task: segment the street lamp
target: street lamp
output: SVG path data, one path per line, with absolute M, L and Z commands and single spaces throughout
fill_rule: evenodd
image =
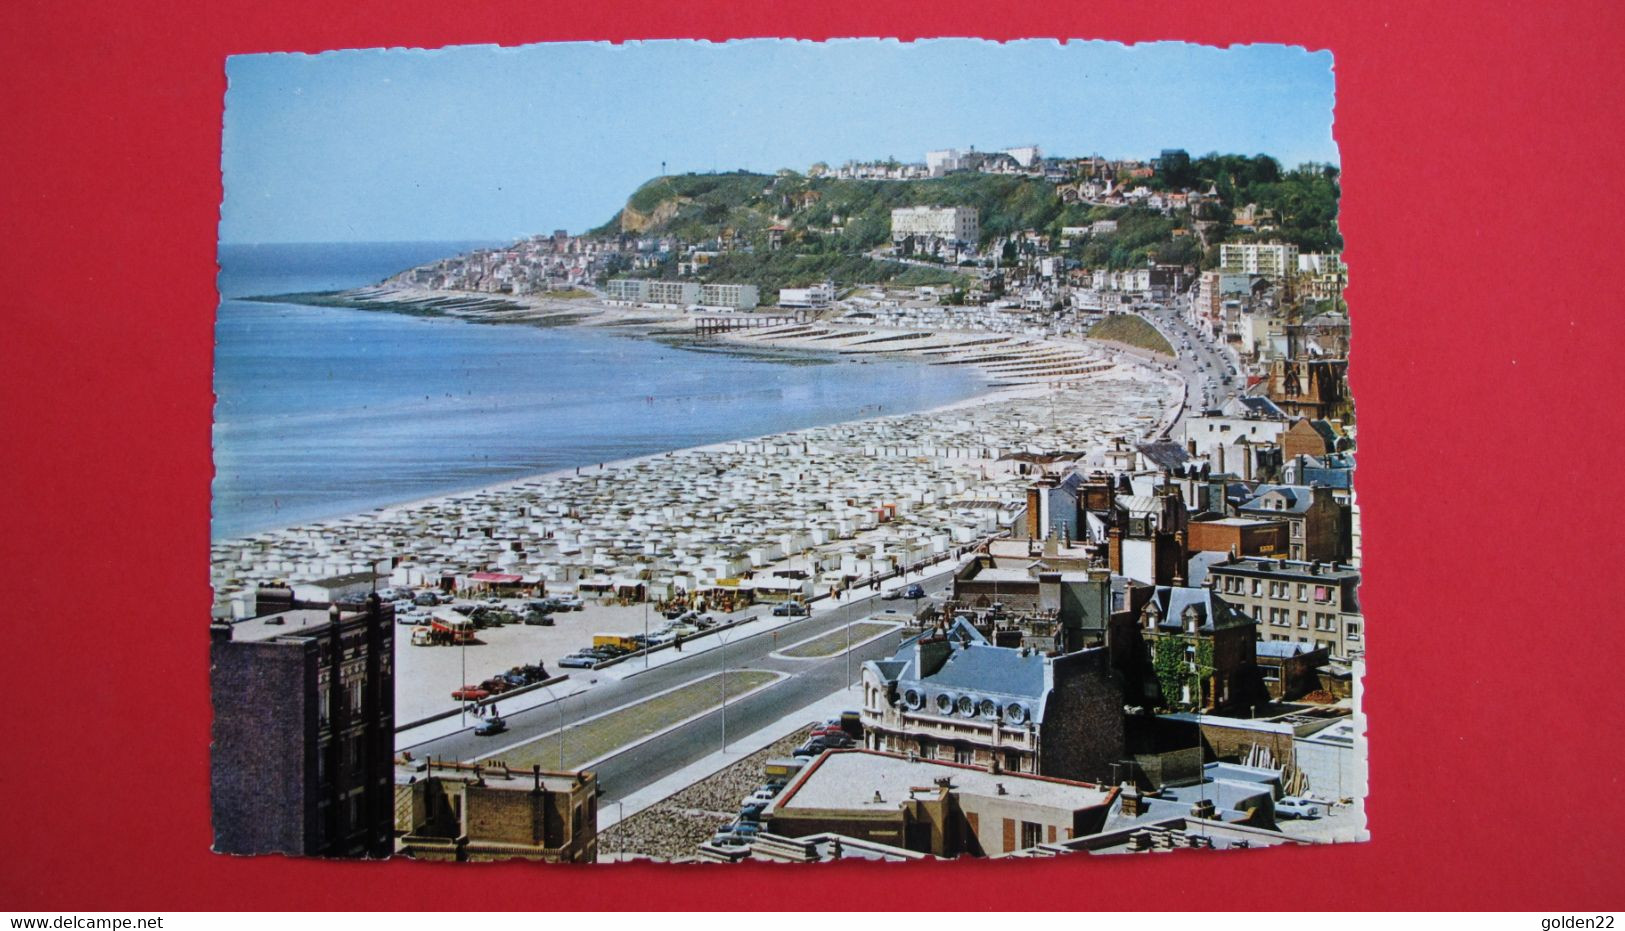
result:
M 727 667 L 726 656 L 727 632 L 718 630 L 721 656 L 721 682 L 722 694 L 721 717 L 721 750 L 725 754 L 727 745 L 726 732 L 726 716 L 727 696 L 726 681 Z
M 565 770 L 565 735 L 564 710 L 562 701 L 553 690 L 551 685 L 543 684 L 542 688 L 546 691 L 557 708 L 558 716 L 558 733 L 559 761 L 558 768 L 561 773 Z

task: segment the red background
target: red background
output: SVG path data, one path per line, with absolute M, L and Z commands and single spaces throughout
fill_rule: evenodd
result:
M 111 2 L 9 1 L 0 12 L 0 137 L 6 488 L 2 658 L 11 729 L 1 783 L 6 810 L 0 906 L 78 909 L 802 907 L 941 908 L 1618 908 L 1622 885 L 1621 671 L 1625 633 L 1617 602 L 1621 365 L 1615 233 L 1620 229 L 1621 13 L 1605 1 L 1564 5 L 1269 2 L 820 4 L 616 3 L 264 0 L 249 5 L 180 0 L 142 12 Z M 1355 340 L 1353 383 L 1361 417 L 1361 490 L 1373 665 L 1367 681 L 1373 788 L 1370 844 L 1181 859 L 1132 857 L 870 868 L 545 868 L 517 863 L 483 868 L 225 858 L 208 853 L 206 637 L 213 287 L 224 56 L 242 52 L 574 39 L 969 35 L 1293 43 L 1334 51 Z

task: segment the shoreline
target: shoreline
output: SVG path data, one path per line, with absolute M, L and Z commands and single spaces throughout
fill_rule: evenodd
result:
M 987 407 L 1005 402 L 1048 397 L 1093 378 L 1078 376 L 1009 383 L 977 363 L 972 363 L 983 383 L 970 396 L 928 408 L 838 421 L 607 460 L 597 466 L 569 466 L 372 506 L 210 539 L 211 549 L 243 543 L 276 541 L 289 535 L 335 529 L 359 520 L 376 519 L 481 496 L 511 492 L 529 485 L 567 479 L 595 477 L 671 458 L 722 453 L 741 444 L 761 443 L 771 438 L 795 437 L 813 431 L 867 425 L 902 418 L 927 418 L 955 411 Z M 834 345 L 815 347 L 795 344 L 794 337 L 763 331 L 740 331 L 715 340 L 708 352 L 734 352 L 741 355 L 803 354 L 834 359 L 868 356 L 933 364 L 917 350 L 861 351 Z M 557 310 L 576 318 L 563 325 L 600 327 L 643 338 L 682 334 L 688 330 L 672 325 L 684 321 L 686 314 L 654 308 L 613 308 L 585 300 L 569 302 L 588 306 Z M 1160 366 L 1150 360 L 1117 351 L 1112 346 L 1068 344 L 1059 340 L 1039 340 L 1033 345 L 1048 352 L 1056 347 L 1095 353 L 1102 372 L 1127 371 L 1157 384 L 1165 378 Z M 373 306 L 279 300 L 269 297 L 243 300 L 446 317 L 472 323 L 526 324 L 507 311 L 499 319 L 444 312 L 414 314 L 396 309 L 396 302 L 378 302 Z M 1179 402 L 1169 391 L 1148 385 L 1151 394 L 1158 395 L 1159 424 Z M 988 334 L 973 332 L 929 335 L 978 343 Z M 544 301 L 532 311 L 545 311 L 559 303 Z M 816 324 L 822 330 L 841 330 L 840 325 Z M 337 293 L 381 292 L 377 287 Z M 414 293 L 391 288 L 389 294 Z M 852 329 L 859 337 L 868 331 Z

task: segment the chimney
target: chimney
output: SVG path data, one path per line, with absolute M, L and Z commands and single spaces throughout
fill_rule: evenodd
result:
M 1108 566 L 1111 572 L 1118 575 L 1122 575 L 1122 541 L 1123 533 L 1120 527 L 1114 526 L 1108 530 Z
M 1125 784 L 1120 791 L 1121 807 L 1121 814 L 1125 817 L 1136 817 L 1146 812 L 1147 805 L 1137 786 L 1130 784 Z
M 1215 818 L 1216 812 L 1216 807 L 1213 799 L 1203 798 L 1195 803 L 1190 810 L 1190 816 L 1193 817 L 1211 820 Z

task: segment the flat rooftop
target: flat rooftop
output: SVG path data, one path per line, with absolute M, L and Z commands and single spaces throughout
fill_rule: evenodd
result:
M 985 567 L 964 581 L 985 582 L 1003 582 L 1036 584 L 1037 579 L 1029 573 L 1026 568 L 1007 568 Z
M 258 642 L 284 637 L 313 636 L 323 631 L 329 624 L 329 611 L 326 607 L 293 609 L 262 616 L 232 624 L 232 640 L 240 642 Z M 346 618 L 355 616 L 355 612 L 348 612 L 341 616 Z
M 976 767 L 928 761 L 911 761 L 904 757 L 867 750 L 828 751 L 798 778 L 774 804 L 774 811 L 805 808 L 886 811 L 893 811 L 910 797 L 910 789 L 919 789 L 928 795 L 937 791 L 936 779 L 948 779 L 952 790 L 962 795 L 976 795 L 1061 809 L 1076 810 L 1108 804 L 1115 789 L 1089 784 L 1007 772 L 995 774 Z
M 394 774 L 395 785 L 406 785 L 432 778 L 450 782 L 473 782 L 477 777 L 482 779 L 485 787 L 498 790 L 529 791 L 535 788 L 535 777 L 530 771 L 514 770 L 505 772 L 502 767 L 482 766 L 477 774 L 472 768 L 459 769 L 437 765 L 426 767 L 419 763 L 396 763 Z M 568 793 L 578 785 L 576 774 L 545 770 L 541 772 L 541 786 L 551 792 Z

